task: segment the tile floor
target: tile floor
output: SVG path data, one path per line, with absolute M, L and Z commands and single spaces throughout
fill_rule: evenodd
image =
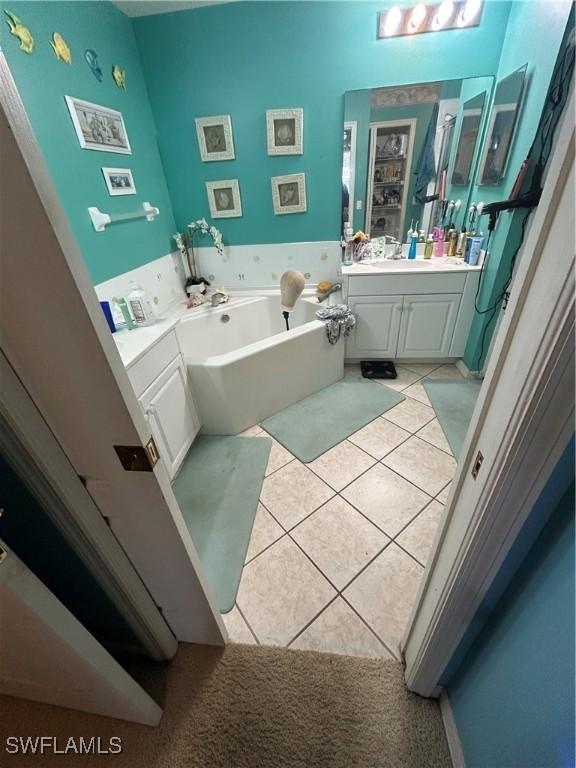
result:
M 409 364 L 397 367 L 399 378 L 387 384 L 407 395 L 405 400 L 309 464 L 303 464 L 274 440 L 234 610 L 223 616 L 233 642 L 269 644 L 371 657 L 399 657 L 399 647 L 449 491 L 456 464 L 421 382 L 423 377 L 461 377 L 455 365 Z M 256 426 L 244 432 L 245 436 L 265 436 L 263 428 Z M 356 372 L 358 366 L 347 366 L 347 371 Z

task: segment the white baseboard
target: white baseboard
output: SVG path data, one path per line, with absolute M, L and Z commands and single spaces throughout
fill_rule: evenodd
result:
M 473 371 L 469 369 L 462 359 L 458 359 L 455 364 L 458 369 L 464 378 L 469 379 L 482 379 L 483 375 L 482 371 Z
M 459 735 L 457 729 L 447 691 L 443 690 L 440 696 L 439 701 L 442 718 L 451 757 L 453 768 L 465 768 L 464 755 Z

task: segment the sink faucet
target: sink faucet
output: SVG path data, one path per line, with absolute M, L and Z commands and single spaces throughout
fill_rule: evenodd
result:
M 211 305 L 214 307 L 227 302 L 229 298 L 227 294 L 219 291 L 215 291 L 217 292 L 212 293 L 210 297 Z
M 342 288 L 342 283 L 337 283 L 333 285 L 327 290 L 323 293 L 318 295 L 317 299 L 320 304 L 323 301 L 328 298 L 328 296 Z
M 386 259 L 402 259 L 402 243 L 395 238 L 389 235 L 384 235 L 385 242 L 386 246 L 385 249 Z M 387 246 L 393 246 L 393 251 L 389 252 Z

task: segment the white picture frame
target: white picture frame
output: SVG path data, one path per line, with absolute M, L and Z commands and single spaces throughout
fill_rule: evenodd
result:
M 298 173 L 281 176 L 271 178 L 273 204 L 275 214 L 280 215 L 298 213 L 302 213 L 307 211 L 306 189 L 305 173 Z
M 212 181 L 206 182 L 206 188 L 210 210 L 211 218 L 227 218 L 240 217 L 243 215 L 240 195 L 239 182 L 236 178 L 232 180 Z
M 267 136 L 268 155 L 303 155 L 303 109 L 299 108 L 289 109 L 266 110 Z
M 203 162 L 219 161 L 226 160 L 235 160 L 235 155 L 231 119 L 231 115 L 219 115 L 217 116 L 195 118 L 196 129 L 200 155 Z
M 129 195 L 136 194 L 135 184 L 131 170 L 126 168 L 121 168 L 103 167 L 101 168 L 108 191 L 110 196 Z
M 132 154 L 130 145 L 122 113 L 113 109 L 70 96 L 65 95 L 66 102 L 81 148 L 91 150 L 127 154 Z

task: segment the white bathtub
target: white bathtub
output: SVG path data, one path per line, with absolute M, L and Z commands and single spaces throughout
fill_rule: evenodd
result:
M 339 380 L 343 375 L 345 345 L 343 338 L 335 345 L 329 344 L 324 323 L 315 319 L 315 312 L 319 306 L 314 296 L 301 297 L 290 317 L 291 330 L 286 331 L 278 294 L 254 296 L 236 296 L 226 304 L 194 310 L 184 317 L 176 328 L 179 344 L 185 360 L 194 394 L 203 424 L 203 432 L 209 434 L 237 434 L 282 409 Z

